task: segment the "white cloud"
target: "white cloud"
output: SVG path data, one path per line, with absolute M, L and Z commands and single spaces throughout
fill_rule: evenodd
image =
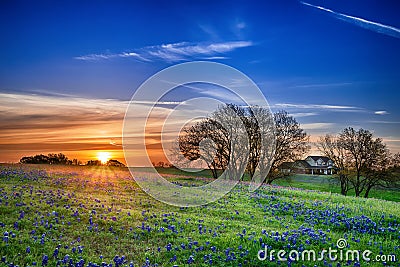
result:
M 375 111 L 374 114 L 379 115 L 385 115 L 389 114 L 387 111 L 383 110 L 378 110 L 380 111 Z
M 75 57 L 74 58 L 79 60 L 92 61 L 103 60 L 118 57 L 120 56 L 116 54 L 89 54 L 87 55 Z
M 208 57 L 212 59 L 225 59 L 224 54 L 240 48 L 248 47 L 254 44 L 250 41 L 232 41 L 230 42 L 206 43 L 192 43 L 184 42 L 158 45 L 154 46 L 149 46 L 132 51 L 113 54 L 92 54 L 75 57 L 76 60 L 93 61 L 104 60 L 116 58 L 134 58 L 141 61 L 150 61 L 161 60 L 169 62 L 174 62 L 192 59 L 203 59 Z
M 332 128 L 335 124 L 333 123 L 303 123 L 305 124 L 301 124 L 301 127 L 306 130 L 323 130 Z
M 350 23 L 354 24 L 358 26 L 372 31 L 390 36 L 397 38 L 400 38 L 400 29 L 399 29 L 395 27 L 375 22 L 371 21 L 361 18 L 348 15 L 336 12 L 332 10 L 319 6 L 314 5 L 304 2 L 301 1 L 302 4 L 305 5 L 322 10 L 331 14 L 336 18 L 344 21 Z
M 229 59 L 229 57 L 221 56 L 212 56 L 208 57 L 204 57 L 203 59 L 208 60 L 218 60 Z
M 315 116 L 319 114 L 315 112 L 301 112 L 299 113 L 293 113 L 289 114 L 296 118 L 307 117 L 311 116 Z
M 343 82 L 341 83 L 329 83 L 311 84 L 307 84 L 291 86 L 288 88 L 313 88 L 330 87 L 337 87 L 349 85 L 354 84 L 350 82 Z
M 345 111 L 354 110 L 361 110 L 361 108 L 356 107 L 352 106 L 336 105 L 315 104 L 302 104 L 282 103 L 278 103 L 273 105 L 272 106 L 272 107 L 279 108 L 290 108 L 307 109 L 311 109 L 330 110 L 335 110 L 339 111 L 341 110 Z

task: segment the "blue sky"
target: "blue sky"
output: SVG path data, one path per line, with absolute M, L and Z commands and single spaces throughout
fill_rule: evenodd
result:
M 0 5 L 0 93 L 4 96 L 0 107 L 20 123 L 12 129 L 23 130 L 18 128 L 26 118 L 20 114 L 16 115 L 10 111 L 11 100 L 31 103 L 28 96 L 52 97 L 54 101 L 66 102 L 78 99 L 112 99 L 122 101 L 129 100 L 137 87 L 149 77 L 164 68 L 174 64 L 194 60 L 209 60 L 227 64 L 243 72 L 256 82 L 265 95 L 274 110 L 285 109 L 294 114 L 308 132 L 316 136 L 328 132 L 336 132 L 347 126 L 368 128 L 384 139 L 393 150 L 400 150 L 400 115 L 399 98 L 400 74 L 400 4 L 396 1 L 323 1 L 303 1 L 203 1 L 196 3 L 185 1 L 145 2 L 123 1 L 67 1 L 63 2 L 23 1 L 2 1 Z M 8 150 L 17 140 L 11 141 L 6 138 L 12 135 L 11 129 L 0 141 Z M 2 124 L 11 122 L 3 117 Z

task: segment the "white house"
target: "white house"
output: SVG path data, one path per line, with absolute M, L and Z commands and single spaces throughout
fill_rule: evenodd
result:
M 295 173 L 301 173 L 317 175 L 321 174 L 328 175 L 334 174 L 336 172 L 336 168 L 333 162 L 330 158 L 323 156 L 309 156 L 303 160 L 298 160 L 294 162 L 284 162 L 279 168 L 281 172 L 288 173 L 294 172 Z
M 308 156 L 305 160 L 308 164 L 311 167 L 307 168 L 311 171 L 311 174 L 325 174 L 325 175 L 329 174 L 333 174 L 335 167 L 333 162 L 330 158 L 323 156 Z

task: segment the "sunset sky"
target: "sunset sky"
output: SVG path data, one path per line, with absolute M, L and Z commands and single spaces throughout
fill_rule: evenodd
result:
M 259 86 L 274 111 L 285 109 L 297 119 L 314 140 L 324 133 L 336 133 L 348 126 L 369 129 L 386 142 L 392 152 L 400 152 L 400 4 L 396 1 L 337 0 L 311 1 L 220 1 L 204 1 L 194 4 L 189 1 L 142 2 L 126 1 L 0 1 L 0 112 L 0 162 L 16 162 L 23 156 L 40 153 L 63 152 L 70 158 L 77 158 L 83 161 L 95 159 L 98 151 L 109 151 L 112 157 L 124 162 L 121 144 L 122 127 L 125 110 L 133 94 L 140 84 L 159 71 L 173 64 L 196 60 L 216 61 L 234 67 L 246 74 Z M 199 86 L 183 88 L 169 97 L 154 110 L 161 113 L 174 108 L 182 99 L 198 95 L 213 96 L 221 100 L 230 101 L 219 88 Z M 151 149 L 157 149 L 158 132 L 153 132 L 154 138 Z

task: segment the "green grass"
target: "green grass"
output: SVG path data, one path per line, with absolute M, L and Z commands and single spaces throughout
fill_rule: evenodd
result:
M 318 175 L 296 174 L 285 178 L 276 180 L 272 183 L 275 185 L 321 191 L 323 192 L 340 193 L 340 186 L 334 175 Z M 156 167 L 157 171 L 165 175 L 172 175 L 170 178 L 176 181 L 188 182 L 193 180 L 193 183 L 200 183 L 195 179 L 201 177 L 213 179 L 210 170 L 204 170 L 197 172 L 188 173 L 175 168 L 164 168 Z M 383 199 L 398 202 L 400 202 L 400 189 L 383 189 L 373 188 L 369 194 L 369 198 Z M 149 171 L 149 168 L 135 168 L 139 171 Z M 354 190 L 350 190 L 347 196 L 355 196 Z M 246 174 L 244 180 L 249 180 L 249 178 Z
M 155 167 L 155 168 L 159 173 L 172 176 L 170 175 L 181 177 L 185 177 L 183 178 L 187 179 L 191 177 L 196 178 L 213 178 L 212 173 L 209 169 L 201 170 L 192 169 L 192 172 L 186 172 L 182 170 L 175 168 L 169 168 Z M 150 168 L 146 167 L 134 167 L 133 169 L 137 170 L 138 172 L 143 171 L 145 172 L 150 171 Z M 219 171 L 220 174 L 223 171 Z
M 273 184 L 284 186 L 302 188 L 304 189 L 317 190 L 325 192 L 340 193 L 340 186 L 334 176 L 328 175 L 316 175 L 296 174 L 284 179 L 276 180 Z M 400 202 L 400 189 L 379 189 L 375 188 L 370 191 L 369 198 L 383 199 L 393 201 Z M 348 196 L 355 196 L 354 190 L 351 190 L 348 192 Z
M 400 204 L 392 201 L 346 197 L 333 193 L 288 188 L 283 185 L 328 191 L 330 183 L 323 177 L 295 177 L 290 181 L 280 181 L 280 186 L 264 186 L 253 193 L 247 192 L 247 185 L 239 185 L 231 192 L 217 202 L 194 208 L 182 208 L 166 205 L 146 195 L 137 185 L 125 168 L 70 166 L 0 166 L 0 218 L 2 233 L 7 232 L 10 236 L 8 242 L 0 241 L 0 256 L 5 257 L 7 264 L 0 262 L 0 266 L 8 266 L 11 262 L 20 266 L 31 266 L 35 261 L 39 267 L 45 254 L 49 257 L 48 266 L 54 266 L 68 254 L 75 262 L 82 258 L 86 265 L 90 262 L 98 264 L 102 262 L 111 263 L 116 255 L 125 255 L 127 263 L 131 262 L 137 266 L 144 266 L 147 258 L 149 265 L 168 266 L 188 266 L 190 257 L 194 260 L 193 266 L 210 266 L 208 259 L 212 258 L 212 266 L 276 266 L 276 262 L 259 261 L 256 256 L 263 242 L 273 249 L 314 249 L 318 251 L 330 247 L 335 248 L 336 240 L 345 237 L 351 249 L 370 250 L 375 254 L 395 254 L 400 258 Z M 182 182 L 199 184 L 208 181 L 197 178 L 208 177 L 204 174 L 195 177 L 184 177 L 170 169 L 169 179 Z M 322 262 L 296 262 L 291 266 L 327 266 Z M 361 262 L 361 266 L 383 266 L 382 262 Z M 400 266 L 398 261 L 386 263 L 390 266 Z M 58 257 L 51 256 L 58 245 Z M 82 248 L 81 254 L 77 246 Z M 11 231 L 16 237 L 11 237 Z M 30 253 L 25 252 L 30 247 Z M 331 262 L 335 267 L 337 262 Z M 322 179 L 323 183 L 316 183 Z M 287 266 L 287 262 L 280 265 Z

